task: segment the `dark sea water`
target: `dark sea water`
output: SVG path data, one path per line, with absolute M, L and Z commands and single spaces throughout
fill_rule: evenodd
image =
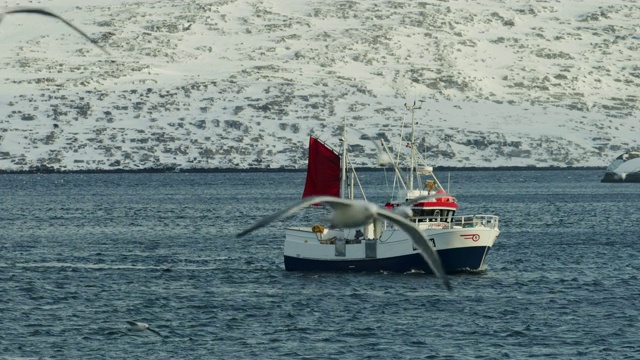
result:
M 285 273 L 282 258 L 283 226 L 301 219 L 282 221 L 239 240 L 233 235 L 267 213 L 300 198 L 305 173 L 281 173 L 0 175 L 0 359 L 27 358 L 96 359 L 485 359 L 640 359 L 640 184 L 600 184 L 603 171 L 569 170 L 561 171 L 451 171 L 451 192 L 458 197 L 462 213 L 499 214 L 502 233 L 488 257 L 488 269 L 481 274 L 452 275 L 453 292 L 447 293 L 435 276 L 422 274 L 352 273 Z M 384 172 L 360 173 L 370 200 L 385 201 L 386 189 Z M 163 335 L 127 331 L 126 319 L 146 322 Z M 440 174 L 440 181 L 446 182 L 448 173 Z

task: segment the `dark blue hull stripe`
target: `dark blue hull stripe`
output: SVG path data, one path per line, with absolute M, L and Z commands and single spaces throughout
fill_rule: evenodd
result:
M 398 272 L 402 273 L 414 270 L 421 270 L 427 273 L 431 273 L 431 271 L 421 255 L 416 253 L 397 257 L 390 258 L 350 260 L 319 260 L 307 259 L 288 256 L 283 257 L 286 271 L 339 271 L 374 272 L 383 271 Z M 446 272 L 450 274 L 463 271 L 471 271 L 480 269 L 484 258 L 488 252 L 488 247 L 468 247 L 464 248 L 457 248 L 437 251 Z

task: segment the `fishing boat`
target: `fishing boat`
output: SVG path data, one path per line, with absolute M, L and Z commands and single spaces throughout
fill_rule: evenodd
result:
M 385 205 L 389 209 L 409 206 L 413 215 L 409 218 L 425 235 L 429 242 L 436 250 L 447 273 L 484 271 L 486 257 L 499 235 L 499 217 L 494 215 L 456 215 L 459 208 L 456 198 L 446 192 L 430 166 L 416 167 L 417 154 L 414 135 L 414 105 L 411 109 L 412 132 L 408 146 L 411 150 L 408 173 L 404 175 L 398 166 L 394 167 L 398 189 Z M 408 235 L 388 222 L 376 221 L 370 224 L 354 229 L 337 229 L 321 224 L 313 224 L 306 226 L 293 226 L 285 228 L 284 257 L 285 269 L 289 271 L 373 271 L 404 272 L 419 271 L 431 273 L 430 268 Z M 347 149 L 346 126 L 343 126 L 341 155 L 316 137 L 310 136 L 307 174 L 303 197 L 321 195 L 354 198 L 353 183 L 357 176 L 351 168 L 351 184 L 347 186 Z M 414 178 L 420 182 L 420 188 L 414 188 Z M 385 144 L 384 149 L 390 155 Z
M 632 183 L 640 182 L 640 151 L 627 151 L 616 158 L 607 168 L 604 176 L 601 180 L 602 183 L 611 183 L 634 182 Z

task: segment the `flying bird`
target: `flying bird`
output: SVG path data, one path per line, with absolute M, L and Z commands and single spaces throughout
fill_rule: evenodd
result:
M 390 155 L 383 150 L 380 144 L 379 144 L 375 141 L 371 139 L 370 141 L 373 143 L 376 148 L 377 152 L 377 165 L 383 167 L 383 166 L 387 166 L 390 164 L 394 166 L 395 168 L 395 165 Z M 367 138 L 369 138 L 369 136 L 363 132 L 359 130 L 354 128 L 353 130 L 357 132 Z
M 145 331 L 149 331 L 161 337 L 163 337 L 160 333 L 150 327 L 148 324 L 140 322 L 130 321 L 126 321 L 126 322 L 130 327 L 129 329 L 133 331 L 141 331 L 139 332 Z
M 311 196 L 303 199 L 260 220 L 250 227 L 237 234 L 237 237 L 241 237 L 278 219 L 289 216 L 297 211 L 314 204 L 322 203 L 329 206 L 333 211 L 328 220 L 332 226 L 343 228 L 354 228 L 366 225 L 379 218 L 389 221 L 407 233 L 432 270 L 443 282 L 447 289 L 451 291 L 451 286 L 438 255 L 419 229 L 411 222 L 395 212 L 384 209 L 372 203 L 359 200 L 351 200 L 328 196 Z
M 57 19 L 61 21 L 73 29 L 100 49 L 108 55 L 110 55 L 110 53 L 93 39 L 84 32 L 70 22 L 63 18 L 53 13 L 43 9 L 39 8 L 20 8 L 18 9 L 8 10 L 4 12 L 0 13 L 0 24 L 5 16 L 11 14 L 33 14 L 46 16 L 51 17 Z

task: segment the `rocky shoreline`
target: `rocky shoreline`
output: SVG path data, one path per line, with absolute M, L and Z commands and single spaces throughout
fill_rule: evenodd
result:
M 0 174 L 101 174 L 124 173 L 244 173 L 305 172 L 307 168 L 289 168 L 285 167 L 275 168 L 192 168 L 160 167 L 137 169 L 92 169 L 70 170 L 64 170 L 47 167 L 38 167 L 25 170 L 4 170 L 0 169 Z M 455 171 L 528 171 L 571 170 L 601 170 L 601 167 L 561 167 L 551 166 L 547 167 L 517 166 L 505 166 L 501 167 L 434 167 L 434 172 Z M 378 167 L 363 167 L 355 169 L 358 172 L 370 172 L 383 171 L 383 169 Z

